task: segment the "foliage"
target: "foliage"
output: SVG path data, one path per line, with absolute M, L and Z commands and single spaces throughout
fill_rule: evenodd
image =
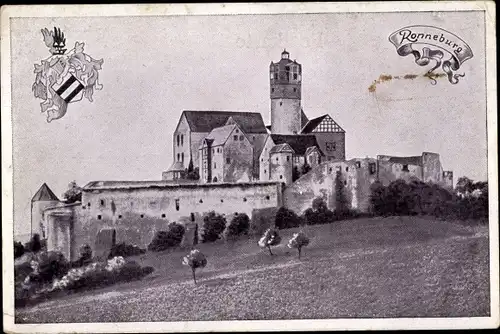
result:
M 167 231 L 158 231 L 151 242 L 148 246 L 148 250 L 157 252 L 166 250 L 167 249 L 178 246 L 181 242 L 185 232 L 185 228 L 183 225 L 173 222 L 168 225 Z
M 312 208 L 306 209 L 304 213 L 303 218 L 307 225 L 313 225 L 329 223 L 334 220 L 334 212 L 328 209 L 327 205 L 323 198 L 319 197 L 313 200 L 312 204 Z
M 219 239 L 226 226 L 226 220 L 224 216 L 216 214 L 213 210 L 204 216 L 204 221 L 202 226 L 201 237 L 203 243 L 213 242 Z
M 306 162 L 302 165 L 301 170 L 301 175 L 304 175 L 310 171 L 311 169 L 310 165 Z
M 300 231 L 301 232 L 295 233 L 294 232 L 293 236 L 289 241 L 287 246 L 290 248 L 295 248 L 298 250 L 298 254 L 299 260 L 301 256 L 301 252 L 302 248 L 308 246 L 310 241 L 308 237 L 306 236 L 304 232 Z
M 25 249 L 22 243 L 20 242 L 14 241 L 14 258 L 16 259 L 20 257 L 25 254 Z
M 299 226 L 303 225 L 303 220 L 293 211 L 285 207 L 281 207 L 277 212 L 276 214 L 275 221 L 275 227 L 279 229 L 283 229 L 299 227 Z
M 271 208 L 255 209 L 252 212 L 252 217 L 250 227 L 250 234 L 253 236 L 261 237 L 264 232 L 269 228 L 273 227 L 275 223 L 276 216 L 278 209 L 275 207 L 269 207 Z
M 40 239 L 40 235 L 36 233 L 35 232 L 29 242 L 26 243 L 24 247 L 25 251 L 33 252 L 34 253 L 38 253 L 42 248 L 42 242 Z
M 78 202 L 82 200 L 82 188 L 77 185 L 76 181 L 71 181 L 68 186 L 68 190 L 63 194 L 63 198 L 64 198 L 66 203 L 71 203 Z
M 243 235 L 247 235 L 249 231 L 250 221 L 249 216 L 244 213 L 240 214 L 235 215 L 227 227 L 224 233 L 225 233 L 225 239 L 229 239 Z
M 55 278 L 59 278 L 66 274 L 70 268 L 70 264 L 64 257 L 60 252 L 52 252 L 41 252 L 32 260 L 30 264 L 33 270 L 28 276 L 30 281 L 42 283 L 49 282 Z
M 202 253 L 197 249 L 194 249 L 182 259 L 182 264 L 191 267 L 194 282 L 196 285 L 196 277 L 195 273 L 196 269 L 205 267 L 207 264 L 207 260 L 204 254 Z
M 272 246 L 276 246 L 280 244 L 281 242 L 281 237 L 277 231 L 276 229 L 270 228 L 271 229 L 267 229 L 259 241 L 258 244 L 261 248 L 267 248 L 269 251 L 270 255 L 273 255 L 271 248 Z
M 391 182 L 387 187 L 378 182 L 374 183 L 371 188 L 371 193 L 370 200 L 373 213 L 377 215 L 430 215 L 436 217 L 465 220 L 472 219 L 476 220 L 483 219 L 488 217 L 488 189 L 487 182 L 474 182 L 467 178 L 460 178 L 458 182 L 459 186 L 454 193 L 436 184 L 423 182 L 418 180 L 413 180 L 409 182 L 402 180 L 398 180 Z
M 187 167 L 183 174 L 183 178 L 190 180 L 199 180 L 200 176 L 199 173 L 199 169 L 198 167 L 194 168 L 193 162 L 191 159 Z
M 72 263 L 72 267 L 80 267 L 88 264 L 92 262 L 92 251 L 91 247 L 87 244 L 85 244 L 80 247 L 78 260 L 77 260 Z
M 124 242 L 120 242 L 122 243 L 116 244 L 112 247 L 109 255 L 108 258 L 113 258 L 119 256 L 123 257 L 127 257 L 139 255 L 146 253 L 146 250 L 139 247 L 135 245 L 131 245 Z

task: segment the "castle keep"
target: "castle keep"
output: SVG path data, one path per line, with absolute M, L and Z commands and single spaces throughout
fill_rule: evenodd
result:
M 344 130 L 329 113 L 309 120 L 302 107 L 302 66 L 284 49 L 280 60 L 269 65 L 271 125 L 266 126 L 260 113 L 254 112 L 184 110 L 181 114 L 172 138 L 173 152 L 172 163 L 158 181 L 92 181 L 83 187 L 81 202 L 69 204 L 59 201 L 45 183 L 32 199 L 32 232 L 47 236 L 48 250 L 60 250 L 68 259 L 75 260 L 82 245 L 89 244 L 94 249 L 121 241 L 145 247 L 159 230 L 164 230 L 170 221 L 201 224 L 203 214 L 213 210 L 226 215 L 245 213 L 252 217 L 257 211 L 285 206 L 301 215 L 315 197 L 323 197 L 331 210 L 335 208 L 335 182 L 343 181 L 350 209 L 369 211 L 370 185 L 377 180 L 386 185 L 397 179 L 413 179 L 440 184 L 449 188 L 453 188 L 453 173 L 442 169 L 438 153 L 423 152 L 421 156 L 399 157 L 380 155 L 375 158 L 354 158 L 346 161 Z

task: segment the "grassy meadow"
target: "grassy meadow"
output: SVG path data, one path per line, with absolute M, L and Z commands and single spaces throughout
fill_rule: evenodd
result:
M 299 261 L 296 251 L 286 247 L 287 240 L 299 229 L 280 230 L 283 242 L 273 249 L 274 257 L 257 245 L 258 239 L 246 239 L 231 243 L 219 242 L 197 246 L 208 257 L 208 265 L 197 272 L 198 285 L 192 281 L 190 269 L 181 264 L 182 257 L 188 252 L 179 250 L 156 253 L 151 252 L 132 258 L 142 265 L 155 267 L 154 273 L 140 281 L 125 283 L 66 296 L 30 307 L 16 309 L 16 323 L 175 321 L 200 320 L 256 320 L 394 317 L 469 317 L 489 315 L 489 247 L 487 226 L 473 226 L 414 216 L 410 217 L 366 218 L 305 227 L 305 231 L 312 240 Z

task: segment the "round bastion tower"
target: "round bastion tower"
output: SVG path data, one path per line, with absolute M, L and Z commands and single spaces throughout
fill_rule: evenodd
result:
M 299 134 L 301 129 L 301 65 L 294 60 L 292 62 L 289 58 L 290 54 L 285 49 L 281 55 L 281 60 L 277 63 L 270 62 L 270 86 L 271 108 L 271 133 L 276 134 Z

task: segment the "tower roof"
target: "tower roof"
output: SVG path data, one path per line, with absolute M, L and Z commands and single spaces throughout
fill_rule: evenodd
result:
M 46 183 L 43 183 L 42 185 L 37 192 L 36 192 L 31 201 L 33 202 L 40 201 L 59 201 L 58 197 L 56 196 L 52 190 L 48 187 Z

